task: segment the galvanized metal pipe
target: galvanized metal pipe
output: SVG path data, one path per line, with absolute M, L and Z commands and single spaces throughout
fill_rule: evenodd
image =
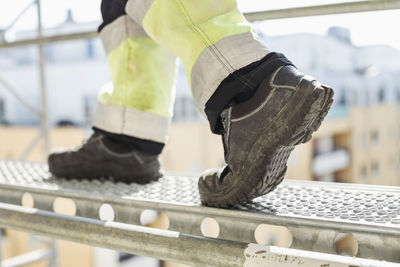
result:
M 178 232 L 161 230 L 113 222 L 107 222 L 75 216 L 70 216 L 34 209 L 26 208 L 14 205 L 0 203 L 0 225 L 6 227 L 48 236 L 55 238 L 68 240 L 91 245 L 103 247 L 130 253 L 159 258 L 166 260 L 173 260 L 188 264 L 195 264 L 215 266 L 242 266 L 245 261 L 245 257 L 243 253 L 246 248 L 246 243 L 232 242 L 215 239 L 208 239 L 182 234 Z M 208 255 L 203 254 L 206 250 Z M 231 255 L 237 255 L 232 258 Z
M 46 157 L 50 150 L 50 146 L 48 126 L 47 111 L 47 93 L 46 82 L 45 63 L 45 59 L 43 43 L 39 43 L 38 47 L 39 59 L 39 69 L 40 81 L 41 103 L 41 115 L 40 119 L 41 121 L 41 132 L 43 135 L 44 147 Z M 41 4 L 40 0 L 36 0 L 37 8 L 38 27 L 37 30 L 38 34 L 38 38 L 42 38 L 42 25 L 41 8 Z
M 98 246 L 126 252 L 199 266 L 266 266 L 287 267 L 297 265 L 302 265 L 310 267 L 331 266 L 335 267 L 362 266 L 400 266 L 399 264 L 327 254 L 266 246 L 235 241 L 231 241 L 188 235 L 173 231 L 163 230 L 115 222 L 107 222 L 75 216 L 71 216 L 8 204 L 0 203 L 0 226 L 45 235 L 55 238 L 68 240 L 94 246 Z
M 2 267 L 14 267 L 23 266 L 47 259 L 50 259 L 55 256 L 53 250 L 45 249 L 39 249 L 41 250 L 36 250 L 31 252 L 20 255 L 10 258 L 8 258 L 2 261 L 1 264 Z
M 49 36 L 44 36 L 31 39 L 20 40 L 11 42 L 0 42 L 0 48 L 8 48 L 24 46 L 41 44 L 45 44 L 55 42 L 66 41 L 84 39 L 96 38 L 98 37 L 98 33 L 94 30 L 90 31 L 89 31 L 74 33 L 57 35 Z
M 369 1 L 360 1 L 343 3 L 320 5 L 309 6 L 305 7 L 298 7 L 282 9 L 272 10 L 253 12 L 245 14 L 245 17 L 250 21 L 256 21 L 277 19 L 290 18 L 312 16 L 327 15 L 373 11 L 400 9 L 400 0 L 371 0 Z
M 297 7 L 284 9 L 270 10 L 246 13 L 244 14 L 248 21 L 252 22 L 256 21 L 288 18 L 324 15 L 361 12 L 400 9 L 400 0 L 377 0 L 375 1 L 361 1 L 342 3 L 301 7 Z M 20 40 L 12 42 L 4 42 L 0 43 L 0 48 L 7 48 L 55 42 L 80 39 L 96 38 L 98 34 L 95 29 L 91 31 L 50 36 L 38 36 L 38 38 L 24 40 Z

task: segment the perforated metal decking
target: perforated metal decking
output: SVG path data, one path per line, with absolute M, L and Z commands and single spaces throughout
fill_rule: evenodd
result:
M 164 212 L 168 217 L 170 222 L 169 231 L 162 232 L 160 236 L 177 234 L 187 240 L 193 237 L 200 247 L 201 240 L 211 242 L 206 247 L 213 251 L 213 242 L 223 242 L 227 248 L 228 244 L 256 243 L 254 233 L 257 226 L 263 224 L 286 226 L 291 232 L 293 237 L 291 248 L 335 254 L 333 246 L 334 240 L 339 233 L 352 233 L 358 242 L 359 250 L 357 257 L 400 262 L 400 187 L 373 186 L 297 181 L 286 181 L 273 192 L 234 209 L 218 209 L 201 206 L 197 189 L 197 178 L 168 176 L 147 185 L 115 183 L 111 181 L 84 181 L 56 179 L 48 173 L 46 165 L 8 161 L 0 161 L 0 202 L 7 203 L 0 206 L 0 225 L 41 233 L 39 222 L 31 226 L 23 226 L 24 216 L 28 216 L 30 221 L 35 221 L 36 216 L 43 216 L 57 229 L 56 223 L 64 218 L 71 221 L 71 216 L 56 215 L 52 219 L 54 198 L 62 197 L 71 199 L 75 202 L 77 213 L 70 226 L 65 226 L 65 236 L 56 232 L 50 235 L 59 238 L 63 238 L 100 245 L 101 240 L 90 242 L 90 229 L 101 227 L 127 226 L 143 230 L 140 223 L 140 215 L 145 208 Z M 219 223 L 220 233 L 218 239 L 202 238 L 200 227 L 202 220 L 207 217 L 212 217 Z M 99 223 L 99 207 L 105 203 L 110 204 L 114 210 L 116 223 Z M 83 225 L 94 223 L 94 228 L 88 228 L 78 235 L 74 238 L 69 231 L 73 224 L 80 220 Z M 21 202 L 22 195 L 27 192 L 33 196 L 35 209 L 16 208 Z M 189 262 L 201 261 L 200 257 L 192 260 L 182 259 L 181 262 Z M 158 254 L 139 250 L 134 250 L 150 256 Z M 169 256 L 157 255 L 162 258 L 176 259 L 176 256 Z M 15 215 L 13 222 L 4 214 Z M 116 244 L 104 246 L 124 249 Z M 144 232 L 151 235 L 159 233 L 150 231 Z M 215 248 L 221 250 L 221 244 L 217 243 Z M 225 252 L 217 251 L 220 255 Z M 163 248 L 157 248 L 162 252 Z

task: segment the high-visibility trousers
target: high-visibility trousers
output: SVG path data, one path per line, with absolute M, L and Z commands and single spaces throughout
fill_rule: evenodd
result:
M 255 32 L 239 10 L 235 0 L 107 0 L 116 2 L 124 5 L 124 12 L 101 29 L 100 36 L 107 53 L 112 83 L 105 87 L 99 98 L 99 102 L 94 121 L 94 127 L 112 133 L 125 135 L 161 143 L 165 143 L 168 135 L 168 130 L 173 113 L 173 105 L 175 93 L 176 56 L 182 59 L 193 96 L 200 111 L 204 114 L 205 105 L 223 80 L 235 71 L 263 58 L 269 53 L 268 49 L 258 38 Z

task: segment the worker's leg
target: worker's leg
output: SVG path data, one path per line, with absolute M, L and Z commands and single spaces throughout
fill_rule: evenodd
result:
M 103 91 L 99 97 L 98 105 L 94 120 L 95 138 L 91 138 L 82 148 L 74 153 L 53 154 L 49 159 L 50 170 L 56 175 L 73 177 L 110 175 L 119 180 L 142 182 L 160 177 L 158 157 L 166 141 L 173 108 L 175 71 L 176 59 L 166 48 L 162 47 L 146 35 L 145 31 L 124 13 L 126 1 L 120 0 L 102 0 L 102 13 L 104 22 L 99 28 L 100 36 L 107 54 L 112 81 Z M 79 163 L 79 169 L 70 167 Z
M 195 101 L 203 114 L 207 113 L 213 131 L 215 132 L 216 120 L 222 110 L 216 111 L 211 108 L 206 109 L 207 102 L 216 91 L 222 81 L 235 71 L 264 58 L 270 51 L 258 38 L 237 7 L 235 0 L 200 0 L 196 1 L 186 0 L 129 0 L 126 9 L 128 15 L 138 23 L 143 25 L 144 29 L 154 40 L 167 47 L 176 55 L 182 59 L 185 67 Z M 236 77 L 243 83 L 243 88 L 230 88 L 228 97 L 225 93 L 221 100 L 230 102 L 228 98 L 233 96 L 239 91 L 244 91 L 257 86 L 256 82 L 242 75 Z
M 237 7 L 236 0 L 129 0 L 126 8 L 127 14 L 139 24 L 143 25 L 144 30 L 157 42 L 167 47 L 183 60 L 194 97 L 200 110 L 207 116 L 213 133 L 222 132 L 227 166 L 220 172 L 213 171 L 204 175 L 199 181 L 200 195 L 203 203 L 214 206 L 224 207 L 240 203 L 266 193 L 275 188 L 283 179 L 286 169 L 287 159 L 294 145 L 309 140 L 312 132 L 316 130 L 329 108 L 332 96 L 332 90 L 322 86 L 314 80 L 299 73 L 283 55 L 271 52 L 258 38 Z
M 109 67 L 112 79 L 112 86 L 106 88 L 99 97 L 99 103 L 94 122 L 94 127 L 108 132 L 130 136 L 163 144 L 166 140 L 173 108 L 175 69 L 176 59 L 166 48 L 162 47 L 146 35 L 143 29 L 124 13 L 107 25 L 101 24 L 100 36 L 108 56 Z M 102 12 L 106 22 L 109 17 L 105 16 L 109 10 L 108 4 L 104 7 L 105 3 L 120 3 L 121 10 L 124 11 L 124 0 L 119 0 L 103 1 Z

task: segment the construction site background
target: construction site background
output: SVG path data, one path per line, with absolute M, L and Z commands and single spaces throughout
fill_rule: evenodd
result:
M 352 43 L 350 31 L 342 27 L 332 27 L 326 35 L 303 33 L 275 36 L 266 35 L 259 24 L 260 36 L 274 49 L 287 54 L 301 70 L 313 75 L 335 88 L 335 104 L 324 123 L 311 142 L 297 147 L 290 158 L 286 179 L 299 179 L 321 181 L 389 185 L 400 186 L 400 52 L 388 46 L 357 46 Z M 51 126 L 49 138 L 52 150 L 62 147 L 70 149 L 82 143 L 91 133 L 90 122 L 94 112 L 97 92 L 100 86 L 109 80 L 105 56 L 98 39 L 87 39 L 46 45 L 46 54 L 49 90 L 50 113 L 49 120 Z M 169 139 L 162 155 L 163 168 L 168 172 L 189 175 L 197 175 L 206 169 L 224 165 L 221 137 L 211 134 L 207 123 L 199 114 L 191 99 L 184 72 L 179 66 L 174 122 L 171 128 Z M 0 159 L 19 160 L 38 132 L 39 120 L 25 108 L 8 92 L 0 86 Z M 0 75 L 26 94 L 35 104 L 39 104 L 39 86 L 37 80 L 36 50 L 33 46 L 0 50 Z M 57 241 L 59 261 L 61 267 L 100 267 L 127 266 L 130 264 L 119 260 L 121 255 L 117 252 L 64 241 Z M 1 244 L 4 258 L 20 255 L 42 244 L 36 237 L 20 232 L 7 230 Z M 285 246 L 290 243 L 290 236 L 286 229 L 270 229 L 259 234 L 263 244 Z M 80 30 L 93 27 L 96 23 L 81 24 L 74 21 L 72 12 L 68 12 L 65 21 L 57 27 L 46 29 L 49 33 Z M 46 162 L 46 154 L 41 140 L 26 157 L 27 161 Z M 159 261 L 136 257 L 130 266 L 159 266 Z M 148 226 L 164 228 L 166 224 L 160 213 Z M 31 38 L 35 32 L 23 31 L 18 37 Z M 46 266 L 46 261 L 28 266 Z M 172 263 L 163 266 L 179 266 Z M 68 209 L 68 202 L 63 208 Z

